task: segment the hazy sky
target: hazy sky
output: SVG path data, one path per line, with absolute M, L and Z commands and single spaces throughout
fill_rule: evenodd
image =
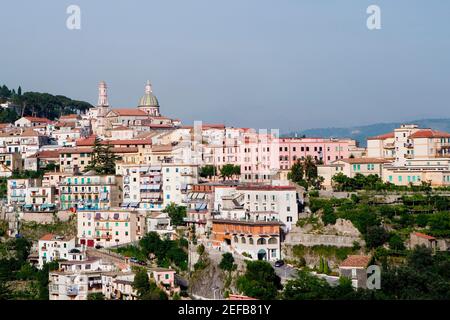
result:
M 24 91 L 42 91 L 97 103 L 97 83 L 104 79 L 109 87 L 109 102 L 114 107 L 135 107 L 143 93 L 146 80 L 150 79 L 164 115 L 176 117 L 189 125 L 194 120 L 257 128 L 279 128 L 284 132 L 289 130 L 411 120 L 428 117 L 438 118 L 450 117 L 450 0 L 371 0 L 175 0 L 143 1 L 72 0 L 2 1 L 0 7 L 0 82 L 12 87 L 22 86 Z M 381 6 L 381 30 L 369 31 L 366 26 L 366 9 L 371 3 Z M 81 30 L 66 29 L 67 8 L 72 3 L 81 7 Z

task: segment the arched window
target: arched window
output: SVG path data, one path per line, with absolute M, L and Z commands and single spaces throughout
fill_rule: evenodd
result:
M 254 244 L 254 242 L 253 238 L 249 238 L 249 244 L 252 245 Z
M 277 244 L 277 239 L 273 237 L 274 238 L 270 238 L 268 241 L 268 244 Z
M 234 236 L 233 241 L 236 243 L 238 243 L 238 237 L 236 236 Z
M 246 238 L 245 237 L 241 237 L 241 243 L 245 244 L 246 242 Z
M 257 240 L 257 244 L 259 245 L 263 245 L 266 244 L 266 240 L 264 238 L 260 238 Z

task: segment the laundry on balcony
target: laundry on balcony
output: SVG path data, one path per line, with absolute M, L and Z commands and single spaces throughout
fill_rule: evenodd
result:
M 101 220 L 102 218 L 101 213 L 96 213 L 95 216 L 96 221 L 97 220 Z
M 119 213 L 114 213 L 114 220 L 118 220 L 120 216 Z

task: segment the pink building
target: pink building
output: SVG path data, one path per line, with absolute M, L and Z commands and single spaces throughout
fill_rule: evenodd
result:
M 361 152 L 357 146 L 355 140 L 349 139 L 336 139 L 314 138 L 279 138 L 279 161 L 280 169 L 287 170 L 298 160 L 304 159 L 309 156 L 316 160 L 322 160 L 324 164 L 328 164 L 334 161 L 341 159 L 349 158 L 351 154 L 357 155 Z
M 203 146 L 203 159 L 205 164 L 210 164 L 216 166 L 219 170 L 223 165 L 228 164 L 240 165 L 241 169 L 241 178 L 246 181 L 261 182 L 269 180 L 279 169 L 278 150 L 278 139 L 275 134 L 271 133 L 261 132 L 245 128 L 208 128 L 203 131 L 203 136 L 207 143 Z

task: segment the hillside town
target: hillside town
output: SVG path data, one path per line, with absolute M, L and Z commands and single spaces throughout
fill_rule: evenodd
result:
M 225 299 L 334 299 L 336 295 L 354 297 L 373 295 L 367 282 L 367 268 L 371 265 L 413 268 L 414 257 L 427 257 L 429 265 L 436 264 L 436 275 L 421 291 L 426 297 L 449 297 L 450 290 L 437 293 L 432 288 L 445 277 L 439 271 L 450 246 L 450 133 L 405 123 L 392 132 L 368 138 L 366 147 L 361 147 L 354 139 L 281 136 L 278 129 L 252 129 L 198 121 L 188 126 L 178 119 L 166 117 L 149 80 L 136 107 L 117 108 L 108 102 L 108 85 L 103 81 L 98 84 L 98 103 L 84 112 L 65 114 L 51 120 L 40 115 L 22 116 L 12 123 L 0 123 L 1 229 L 2 290 L 12 297 L 23 299 L 74 300 Z M 417 292 L 393 286 L 380 298 L 413 298 Z M 273 275 L 276 280 L 254 278 L 259 270 Z M 316 282 L 328 290 L 307 296 Z M 302 279 L 311 284 L 311 288 L 298 289 Z M 8 101 L 2 104 L 3 109 L 18 108 Z M 255 290 L 252 280 L 261 284 L 262 290 Z

